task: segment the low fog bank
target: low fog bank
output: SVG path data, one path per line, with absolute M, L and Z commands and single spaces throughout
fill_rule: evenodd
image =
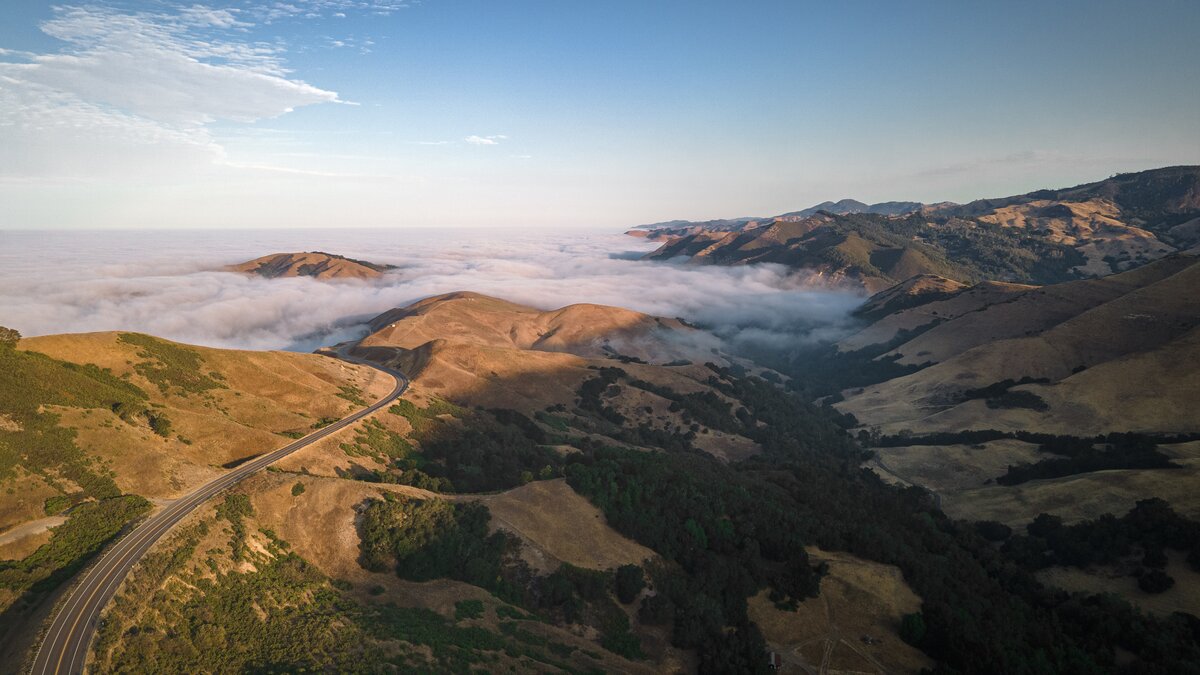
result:
M 116 330 L 140 331 L 187 343 L 227 348 L 308 350 L 365 334 L 365 321 L 384 311 L 428 296 L 465 289 L 545 309 L 582 302 L 621 306 L 656 315 L 683 318 L 718 335 L 731 348 L 775 349 L 817 339 L 833 339 L 850 329 L 849 312 L 863 300 L 860 294 L 824 288 L 782 266 L 700 267 L 637 260 L 637 254 L 654 249 L 654 243 L 609 233 L 396 230 L 388 231 L 319 231 L 277 232 L 0 232 L 0 323 L 29 335 Z M 400 267 L 377 282 L 323 282 L 305 278 L 269 280 L 214 270 L 270 253 L 316 249 Z

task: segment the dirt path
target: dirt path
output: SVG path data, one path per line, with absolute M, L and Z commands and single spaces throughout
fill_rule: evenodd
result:
M 29 521 L 10 529 L 0 534 L 0 546 L 15 542 L 30 536 L 41 533 L 53 527 L 57 527 L 66 521 L 67 517 L 55 515 L 33 521 Z

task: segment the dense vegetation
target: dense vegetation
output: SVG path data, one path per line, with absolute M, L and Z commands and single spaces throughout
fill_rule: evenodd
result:
M 199 352 L 191 348 L 142 334 L 134 333 L 120 333 L 118 341 L 141 348 L 136 354 L 144 360 L 133 365 L 136 371 L 159 388 L 162 393 L 174 392 L 183 395 L 206 392 L 213 389 L 226 388 L 222 381 L 224 377 L 215 371 L 203 372 L 204 364 Z
M 616 449 L 593 449 L 574 457 L 567 470 L 570 482 L 603 509 L 614 527 L 679 563 L 678 571 L 656 571 L 654 581 L 660 595 L 643 603 L 643 620 L 673 623 L 676 643 L 698 648 L 704 671 L 731 672 L 753 669 L 762 644 L 753 627 L 740 622 L 739 607 L 758 584 L 770 585 L 779 604 L 787 606 L 788 589 L 775 586 L 790 577 L 747 576 L 755 567 L 744 532 L 754 516 L 737 511 L 737 486 L 753 486 L 747 497 L 759 511 L 781 513 L 769 530 L 794 545 L 809 543 L 898 566 L 923 601 L 921 614 L 909 620 L 909 638 L 937 659 L 946 672 L 1094 672 L 1115 668 L 1115 647 L 1131 652 L 1142 670 L 1164 672 L 1186 670 L 1200 655 L 1193 627 L 1183 618 L 1159 619 L 1143 616 L 1115 598 L 1081 598 L 1041 587 L 1023 564 L 993 546 L 972 524 L 949 521 L 921 489 L 892 487 L 858 467 L 862 454 L 846 442 L 834 418 L 754 378 L 739 378 L 720 370 L 714 383 L 743 403 L 749 417 L 766 424 L 752 436 L 763 446 L 764 455 L 729 466 L 699 454 L 649 454 Z M 759 570 L 771 570 L 770 546 L 758 545 Z M 714 497 L 712 508 L 690 500 L 691 492 Z M 729 539 L 727 521 L 740 536 Z M 804 573 L 791 569 L 795 579 L 805 579 Z
M 501 566 L 505 555 L 516 544 L 502 531 L 489 535 L 486 528 L 491 516 L 485 506 L 475 502 L 451 503 L 438 499 L 422 500 L 408 499 L 385 493 L 385 499 L 370 501 L 361 511 L 359 526 L 362 553 L 361 562 L 367 569 L 378 571 L 392 569 L 401 577 L 416 581 L 446 578 L 458 579 L 488 589 L 505 598 L 518 598 L 521 592 L 502 579 Z
M 361 561 L 366 568 L 376 571 L 394 570 L 400 577 L 417 582 L 449 577 L 485 588 L 506 601 L 529 608 L 560 623 L 582 623 L 596 627 L 602 633 L 602 643 L 607 649 L 628 657 L 640 656 L 639 640 L 630 633 L 629 619 L 610 596 L 616 586 L 613 574 L 583 569 L 565 564 L 552 574 L 542 577 L 533 574 L 518 556 L 519 540 L 503 531 L 488 534 L 489 510 L 479 502 L 451 503 L 439 499 L 421 500 L 398 497 L 389 493 L 382 499 L 370 500 L 361 511 L 359 522 Z
M 1065 441 L 1054 444 L 1041 444 L 1040 449 L 1045 453 L 1054 447 L 1062 456 L 1044 459 L 1034 463 L 1025 463 L 1009 466 L 1005 474 L 995 480 L 1002 485 L 1016 485 L 1030 480 L 1060 477 L 1095 471 L 1118 469 L 1177 469 L 1182 467 L 1160 451 L 1152 438 L 1140 434 L 1108 434 L 1102 449 L 1098 449 L 1091 443 L 1096 439 L 1078 439 L 1082 442 Z
M 142 497 L 127 495 L 82 504 L 75 508 L 66 522 L 54 530 L 50 540 L 21 561 L 0 561 L 0 587 L 19 592 L 29 590 L 40 592 L 52 589 L 75 573 L 131 521 L 148 512 L 152 505 Z
M 561 457 L 543 444 L 548 440 L 544 431 L 527 417 L 511 410 L 471 411 L 440 401 L 431 402 L 426 408 L 420 408 L 405 400 L 401 400 L 388 410 L 408 420 L 413 429 L 411 437 L 420 445 L 420 455 L 411 453 L 411 446 L 397 435 L 389 432 L 395 451 L 391 453 L 396 477 L 390 482 L 401 482 L 439 491 L 477 492 L 510 488 L 537 479 L 551 478 L 560 474 Z M 455 421 L 447 421 L 442 416 L 451 416 Z
M 127 583 L 127 593 L 117 598 L 98 632 L 98 669 L 134 673 L 183 672 L 459 672 L 508 670 L 510 665 L 520 671 L 596 673 L 575 647 L 548 638 L 534 629 L 540 619 L 504 604 L 494 607 L 498 623 L 488 625 L 486 604 L 478 599 L 457 602 L 453 620 L 428 609 L 397 606 L 391 603 L 363 604 L 352 597 L 352 584 L 325 576 L 267 530 L 258 530 L 257 537 L 266 539 L 266 549 L 247 553 L 241 561 L 253 567 L 234 567 L 234 556 L 221 563 L 225 549 L 209 549 L 203 566 L 192 565 L 199 544 L 213 524 L 232 515 L 249 525 L 248 506 L 236 498 L 221 502 L 217 521 L 207 520 L 181 530 L 175 539 L 149 553 Z
M 1061 518 L 1043 513 L 1027 526 L 1027 534 L 1008 537 L 1004 545 L 1005 554 L 1032 570 L 1058 565 L 1085 568 L 1092 565 L 1115 565 L 1132 557 L 1137 563 L 1128 568 L 1131 575 L 1139 577 L 1144 590 L 1155 592 L 1164 590 L 1173 583 L 1163 570 L 1169 561 L 1164 550 L 1173 549 L 1187 554 L 1187 561 L 1193 570 L 1200 571 L 1200 524 L 1176 514 L 1162 499 L 1141 500 L 1125 517 L 1117 518 L 1110 514 L 1071 525 L 1064 525 Z

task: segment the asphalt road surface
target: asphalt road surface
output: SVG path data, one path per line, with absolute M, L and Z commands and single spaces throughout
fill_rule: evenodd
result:
M 31 673 L 37 675 L 83 673 L 100 613 L 133 567 L 163 535 L 195 509 L 210 498 L 278 460 L 342 429 L 389 404 L 408 388 L 408 379 L 400 372 L 340 353 L 343 360 L 372 367 L 394 377 L 397 383 L 391 392 L 374 404 L 279 449 L 258 457 L 217 478 L 171 504 L 110 545 L 97 562 L 93 564 L 66 597 L 52 621 L 35 657 Z

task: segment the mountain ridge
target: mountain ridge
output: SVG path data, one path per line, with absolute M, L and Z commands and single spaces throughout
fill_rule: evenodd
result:
M 652 261 L 686 257 L 689 264 L 737 265 L 770 262 L 810 271 L 831 282 L 878 291 L 918 274 L 935 274 L 966 283 L 988 280 L 1041 284 L 1096 277 L 1129 269 L 1200 244 L 1200 166 L 1178 166 L 1117 175 L 1103 180 L 1055 190 L 1038 190 L 1010 197 L 979 200 L 965 204 L 902 205 L 898 213 L 854 211 L 862 202 L 826 203 L 818 206 L 845 204 L 847 213 L 812 209 L 732 227 L 699 223 L 648 231 L 642 236 L 663 242 L 659 249 L 644 256 Z

